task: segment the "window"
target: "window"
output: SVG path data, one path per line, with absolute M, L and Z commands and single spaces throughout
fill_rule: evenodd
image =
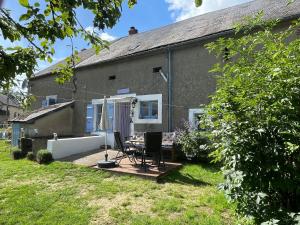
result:
M 138 96 L 136 97 L 138 101 L 136 106 L 134 110 L 134 123 L 139 124 L 161 124 L 162 122 L 162 95 L 160 94 L 155 94 L 153 95 L 146 95 Z
M 42 103 L 42 107 L 45 107 L 56 104 L 57 102 L 57 95 L 53 95 L 49 96 L 46 96 L 46 100 L 43 100 Z
M 204 110 L 200 108 L 196 109 L 189 109 L 189 121 L 190 125 L 194 128 L 198 128 L 200 124 L 199 117 L 200 116 L 204 113 Z
M 158 117 L 158 101 L 141 101 L 140 104 L 140 110 L 139 119 L 157 119 Z
M 94 130 L 97 132 L 101 131 L 100 128 L 100 124 L 102 113 L 102 108 L 103 104 L 98 104 L 96 105 L 95 106 L 95 119 Z M 114 105 L 113 103 L 108 103 L 107 106 L 108 113 L 107 111 L 108 117 L 109 127 L 107 131 L 109 132 L 113 132 L 114 109 Z

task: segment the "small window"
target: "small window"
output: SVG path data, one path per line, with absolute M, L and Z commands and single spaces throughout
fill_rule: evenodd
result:
M 141 101 L 140 104 L 140 108 L 139 119 L 158 119 L 158 101 Z
M 114 75 L 110 76 L 109 75 L 109 80 L 115 80 L 116 78 L 116 76 Z
M 153 68 L 153 73 L 159 73 L 160 71 L 161 69 L 162 71 L 162 67 L 157 67 Z
M 48 105 L 52 105 L 56 104 L 56 99 L 52 98 L 49 98 L 48 103 Z
M 57 95 L 51 95 L 53 96 L 48 96 L 47 95 L 46 100 L 43 104 L 42 102 L 43 106 L 45 106 L 43 105 L 48 106 L 53 105 L 57 103 Z
M 200 119 L 201 114 L 202 116 L 204 112 L 204 110 L 200 108 L 198 109 L 189 109 L 189 122 L 192 127 L 196 129 L 197 128 L 199 128 L 200 122 L 199 117 Z

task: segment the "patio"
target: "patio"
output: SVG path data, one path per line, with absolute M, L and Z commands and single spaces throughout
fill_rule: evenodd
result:
M 131 162 L 130 162 L 128 158 L 124 158 L 119 166 L 114 168 L 97 168 L 97 161 L 105 159 L 105 150 L 96 150 L 85 153 L 75 155 L 61 159 L 58 161 L 71 162 L 75 164 L 93 168 L 99 170 L 103 170 L 111 172 L 118 174 L 130 175 L 142 177 L 148 179 L 157 180 L 162 177 L 166 175 L 170 172 L 174 170 L 179 169 L 182 165 L 181 163 L 165 162 L 165 167 L 158 168 L 157 166 L 149 166 L 146 172 L 139 164 L 135 165 Z M 117 154 L 118 151 L 110 149 L 108 151 L 109 158 L 114 158 Z

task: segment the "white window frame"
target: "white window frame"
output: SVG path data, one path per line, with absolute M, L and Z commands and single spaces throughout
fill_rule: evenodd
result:
M 97 122 L 97 107 L 95 106 L 99 105 L 103 105 L 104 101 L 104 99 L 93 99 L 92 102 L 93 107 L 94 105 L 93 110 L 94 111 L 93 114 L 94 114 L 93 119 L 93 133 L 91 134 L 97 134 L 101 133 L 101 131 L 99 132 L 96 127 L 97 127 L 96 120 Z M 115 103 L 111 100 L 107 99 L 107 103 Z
M 136 95 L 135 93 L 132 94 L 126 94 L 110 96 L 110 98 L 107 98 L 107 103 L 113 103 L 114 105 L 114 118 L 116 118 L 116 108 L 115 103 L 120 102 L 130 102 L 130 99 L 137 96 Z M 92 104 L 94 107 L 93 127 L 93 131 L 92 134 L 98 134 L 102 132 L 97 132 L 96 129 L 97 124 L 96 123 L 97 110 L 96 105 L 105 103 L 104 102 L 104 99 L 92 99 Z M 114 129 L 115 125 L 116 120 L 114 119 L 113 126 Z M 134 129 L 133 127 L 132 129 Z
M 202 108 L 195 108 L 193 109 L 189 109 L 189 121 L 190 125 L 194 128 L 197 128 L 196 124 L 195 115 L 196 114 L 202 114 L 204 113 L 204 109 Z
M 54 104 L 57 104 L 57 95 L 48 95 L 50 96 L 46 96 L 47 106 L 49 106 L 49 100 L 51 99 L 55 99 L 56 103 Z
M 144 95 L 138 96 L 136 97 L 138 101 L 134 111 L 134 123 L 137 124 L 162 124 L 162 94 L 154 94 L 150 95 Z M 158 115 L 157 119 L 141 119 L 139 118 L 140 110 L 140 102 L 142 102 L 143 101 L 158 101 Z

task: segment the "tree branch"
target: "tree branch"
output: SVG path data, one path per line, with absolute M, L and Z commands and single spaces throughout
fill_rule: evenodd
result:
M 18 29 L 22 34 L 27 41 L 36 48 L 39 52 L 43 54 L 48 53 L 50 52 L 46 52 L 43 50 L 38 46 L 27 36 L 26 32 L 23 31 L 27 28 L 24 27 L 20 24 L 14 21 L 10 16 L 4 9 L 0 8 L 0 10 L 8 20 L 10 20 Z

